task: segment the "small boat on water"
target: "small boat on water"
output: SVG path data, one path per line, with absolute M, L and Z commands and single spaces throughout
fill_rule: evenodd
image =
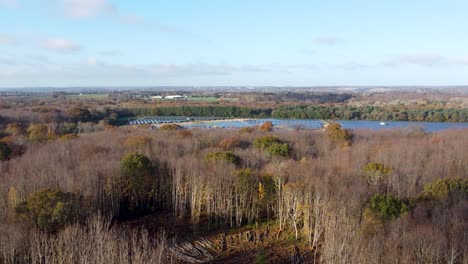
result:
M 385 126 L 389 124 L 385 122 L 380 122 L 380 125 Z

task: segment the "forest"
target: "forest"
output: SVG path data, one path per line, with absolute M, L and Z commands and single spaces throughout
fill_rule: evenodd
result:
M 364 106 L 366 107 L 342 106 L 310 105 L 298 105 L 296 106 L 281 106 L 274 108 L 260 108 L 229 106 L 184 106 L 162 107 L 146 108 L 128 109 L 133 115 L 140 116 L 152 116 L 156 115 L 169 116 L 204 116 L 227 117 L 254 118 L 263 118 L 300 119 L 348 120 L 374 120 L 397 121 L 416 121 L 439 122 L 468 122 L 468 108 L 428 108 L 408 109 L 402 106 L 392 107 Z
M 272 115 L 275 118 L 321 119 L 356 120 L 374 120 L 397 121 L 416 121 L 439 122 L 468 122 L 468 109 L 464 108 L 421 108 L 410 108 L 399 106 L 385 106 L 387 107 L 371 106 L 356 107 L 350 106 L 329 107 L 325 106 L 304 105 L 302 106 L 284 106 L 273 110 Z
M 468 259 L 467 211 L 468 201 L 468 130 L 448 130 L 435 133 L 412 133 L 402 130 L 345 130 L 336 122 L 321 130 L 276 130 L 269 121 L 260 126 L 237 129 L 187 129 L 171 124 L 154 131 L 145 126 L 135 127 L 104 125 L 90 110 L 76 109 L 69 111 L 65 123 L 49 118 L 49 124 L 16 122 L 5 118 L 2 128 L 0 148 L 0 263 L 466 263 Z M 82 117 L 94 125 L 93 129 L 83 127 Z M 74 124 L 76 129 L 64 129 Z

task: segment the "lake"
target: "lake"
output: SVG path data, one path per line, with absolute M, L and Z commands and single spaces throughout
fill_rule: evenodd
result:
M 321 120 L 301 119 L 247 119 L 243 120 L 224 120 L 201 122 L 182 124 L 184 127 L 193 128 L 239 128 L 251 126 L 260 125 L 269 120 L 276 128 L 296 129 L 294 128 L 315 129 L 319 129 L 323 127 L 323 123 Z M 343 120 L 338 120 L 337 122 L 341 124 L 343 128 L 350 129 L 394 129 L 417 128 L 421 128 L 428 132 L 432 132 L 449 129 L 457 129 L 468 128 L 468 123 L 433 122 L 391 121 L 385 123 L 388 125 L 381 125 L 379 121 L 365 121 Z
M 310 119 L 281 119 L 265 118 L 257 119 L 253 118 L 247 119 L 226 119 L 210 117 L 183 117 L 155 116 L 153 117 L 143 117 L 129 122 L 130 125 L 140 125 L 145 124 L 160 125 L 168 123 L 178 123 L 187 128 L 239 128 L 260 125 L 267 121 L 273 122 L 274 128 L 281 129 L 296 129 L 300 128 L 307 129 L 319 129 L 323 127 L 325 121 Z M 337 122 L 341 124 L 343 128 L 350 129 L 394 129 L 421 128 L 428 132 L 432 132 L 449 129 L 459 129 L 468 128 L 468 123 L 435 122 L 397 121 L 388 121 L 385 125 L 381 125 L 379 121 L 338 120 Z

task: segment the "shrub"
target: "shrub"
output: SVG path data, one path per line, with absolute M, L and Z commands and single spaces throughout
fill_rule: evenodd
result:
M 271 121 L 267 121 L 265 122 L 259 127 L 260 131 L 268 132 L 273 130 L 273 125 Z
M 179 130 L 181 131 L 177 131 L 176 134 L 179 137 L 185 138 L 189 138 L 192 137 L 193 134 L 192 133 L 190 130 Z
M 254 129 L 253 127 L 243 127 L 239 129 L 239 131 L 241 134 L 244 133 L 251 133 L 255 130 Z
M 276 156 L 288 156 L 290 151 L 290 147 L 288 143 L 273 143 L 264 150 L 271 155 Z
M 134 136 L 136 137 L 131 137 L 126 140 L 125 145 L 126 145 L 130 148 L 136 149 L 140 149 L 149 144 L 151 144 L 152 140 L 152 139 L 146 136 Z
M 221 140 L 219 144 L 218 145 L 219 147 L 224 149 L 225 150 L 229 150 L 236 147 L 240 146 L 240 140 L 237 138 L 226 138 L 222 140 Z
M 9 145 L 3 142 L 0 142 L 0 161 L 4 161 L 8 159 L 10 156 L 12 152 L 12 150 Z
M 229 151 L 224 151 L 220 152 L 212 152 L 208 153 L 205 157 L 205 160 L 210 161 L 226 161 L 231 163 L 235 165 L 240 165 L 240 157 L 236 156 L 236 155 Z
M 429 135 L 429 133 L 425 131 L 423 127 L 414 126 L 410 126 L 409 129 L 408 136 L 411 137 L 420 137 L 424 136 Z
M 275 137 L 271 136 L 264 136 L 266 137 L 262 137 L 255 139 L 253 143 L 255 147 L 264 151 L 271 155 L 276 156 L 288 156 L 290 151 L 290 147 L 288 143 L 284 143 L 279 139 Z
M 444 178 L 446 179 L 441 179 L 425 185 L 424 187 L 423 196 L 425 198 L 435 200 L 440 200 L 458 194 L 464 195 L 468 195 L 468 179 L 456 178 Z
M 78 135 L 71 133 L 70 134 L 66 134 L 60 137 L 60 140 L 65 141 L 76 139 L 78 138 Z
M 379 163 L 375 163 L 371 162 L 364 166 L 362 170 L 364 176 L 367 180 L 369 184 L 375 184 L 373 185 L 380 183 L 384 177 L 388 175 L 392 172 L 392 168 L 384 165 L 385 164 Z
M 371 197 L 369 208 L 376 214 L 380 217 L 385 220 L 389 220 L 397 218 L 404 213 L 408 212 L 410 209 L 409 202 L 394 197 L 390 195 L 382 195 L 378 194 Z
M 14 136 L 25 134 L 25 131 L 23 127 L 20 123 L 15 122 L 13 123 L 9 123 L 6 128 L 5 131 L 7 133 Z
M 343 129 L 340 124 L 336 123 L 331 123 L 326 127 L 326 131 L 329 138 L 333 141 L 342 145 L 350 145 L 352 139 L 352 135 L 349 130 Z
M 259 149 L 263 150 L 276 143 L 281 143 L 283 142 L 279 139 L 275 137 L 271 136 L 265 136 L 263 137 L 262 137 L 255 139 L 253 143 L 254 147 Z
M 48 189 L 36 192 L 30 195 L 26 202 L 20 203 L 16 208 L 17 214 L 30 221 L 38 228 L 43 231 L 50 232 L 55 232 L 57 231 L 67 224 L 79 219 L 80 213 L 84 211 L 82 207 L 82 197 L 76 194 L 63 192 L 58 190 Z
M 117 184 L 120 190 L 121 196 L 119 217 L 126 218 L 132 216 L 154 211 L 155 208 L 154 197 L 157 185 L 156 178 L 152 176 L 153 168 L 151 161 L 144 154 L 132 153 L 125 156 L 121 161 L 121 166 L 123 173 L 122 177 L 118 180 Z
M 40 124 L 31 124 L 27 131 L 29 140 L 33 142 L 46 142 L 49 138 L 48 128 L 46 125 Z
M 89 110 L 77 107 L 68 110 L 67 112 L 69 119 L 70 117 L 71 122 L 87 122 L 91 121 L 92 117 L 91 112 L 90 114 Z
M 152 165 L 150 160 L 145 155 L 137 153 L 133 153 L 126 155 L 121 161 L 121 167 L 123 171 L 126 176 L 142 176 L 149 175 L 152 171 Z
M 183 127 L 181 125 L 177 124 L 164 124 L 159 127 L 160 130 L 176 130 L 183 129 Z

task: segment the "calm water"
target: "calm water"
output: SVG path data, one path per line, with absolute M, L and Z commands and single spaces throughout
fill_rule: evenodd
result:
M 249 119 L 245 121 L 231 121 L 227 120 L 221 121 L 202 122 L 194 124 L 181 124 L 184 126 L 190 128 L 239 128 L 251 126 L 260 125 L 267 121 L 271 121 L 276 128 L 287 128 L 292 129 L 300 127 L 307 129 L 317 129 L 321 128 L 323 124 L 321 120 L 299 119 Z M 351 129 L 392 129 L 417 128 L 421 128 L 428 132 L 438 131 L 453 128 L 457 129 L 464 128 L 468 128 L 468 123 L 448 123 L 426 122 L 410 122 L 392 121 L 386 122 L 388 125 L 381 125 L 379 121 L 360 121 L 340 120 L 338 121 L 344 128 Z

